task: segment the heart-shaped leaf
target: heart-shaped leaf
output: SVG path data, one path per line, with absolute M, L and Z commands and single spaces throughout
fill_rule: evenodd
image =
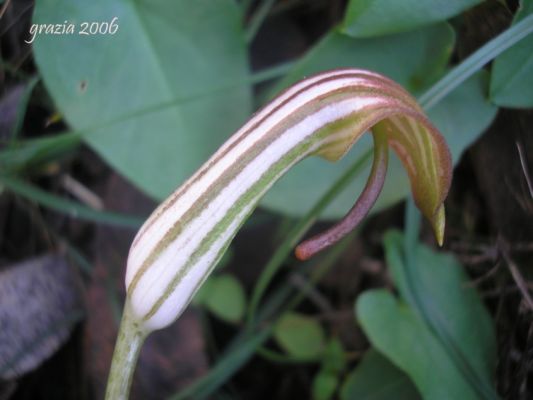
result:
M 246 304 L 246 298 L 244 290 L 239 281 L 234 277 L 228 274 L 223 274 L 211 277 L 207 280 L 198 293 L 195 299 L 197 304 L 202 304 L 212 313 L 223 320 L 234 323 L 240 321 L 244 315 Z
M 340 396 L 341 400 L 411 400 L 420 399 L 420 395 L 409 377 L 386 358 L 374 349 L 370 349 L 364 356 L 353 371 L 348 374 L 342 386 Z
M 37 24 L 62 24 L 66 21 L 75 25 L 76 33 L 61 35 L 37 35 L 33 47 L 36 61 L 47 88 L 59 110 L 72 128 L 83 132 L 83 138 L 111 165 L 149 195 L 161 199 L 186 179 L 250 114 L 250 92 L 248 86 L 219 90 L 225 83 L 243 81 L 248 75 L 240 12 L 235 2 L 228 0 L 125 1 L 117 0 L 44 0 L 36 3 L 33 20 Z M 79 35 L 82 22 L 111 22 L 114 17 L 118 30 L 113 34 Z
M 290 355 L 303 360 L 315 360 L 323 353 L 325 344 L 325 335 L 322 326 L 313 318 L 297 313 L 286 313 L 277 322 L 274 329 L 274 337 L 281 347 Z
M 396 232 L 389 232 L 384 239 L 388 265 L 403 300 L 396 299 L 388 292 L 382 290 L 367 292 L 359 298 L 356 305 L 358 319 L 373 345 L 396 365 L 408 374 L 425 398 L 497 398 L 492 385 L 492 377 L 495 367 L 496 346 L 493 326 L 490 317 L 473 288 L 467 286 L 467 279 L 461 267 L 451 255 L 435 253 L 421 244 L 416 249 L 416 254 L 407 258 L 412 262 L 407 265 L 403 249 L 404 237 Z

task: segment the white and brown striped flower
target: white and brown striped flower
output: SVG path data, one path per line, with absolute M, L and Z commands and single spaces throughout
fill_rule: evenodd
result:
M 355 206 L 339 224 L 323 234 L 304 243 L 297 248 L 297 256 L 304 258 L 335 242 L 351 230 L 366 214 L 375 201 L 382 187 L 387 166 L 388 145 L 394 149 L 408 172 L 416 204 L 433 225 L 438 242 L 442 241 L 444 226 L 444 201 L 451 182 L 451 162 L 449 152 L 443 138 L 428 120 L 414 99 L 399 85 L 376 73 L 353 69 L 339 69 L 315 75 L 290 87 L 257 113 L 216 152 L 196 173 L 157 208 L 138 233 L 130 250 L 126 274 L 127 302 L 135 319 L 147 331 L 165 327 L 178 317 L 219 260 L 237 231 L 263 195 L 281 175 L 297 162 L 310 155 L 317 155 L 333 161 L 342 157 L 364 132 L 371 129 L 375 144 L 373 169 L 366 187 Z

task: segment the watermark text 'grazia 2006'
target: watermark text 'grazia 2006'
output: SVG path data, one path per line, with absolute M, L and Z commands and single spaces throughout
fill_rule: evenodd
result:
M 33 43 L 35 39 L 38 35 L 115 35 L 119 29 L 119 22 L 118 17 L 114 17 L 111 21 L 91 22 L 85 21 L 77 24 L 66 21 L 56 24 L 32 24 L 29 31 L 30 35 L 29 39 L 25 40 L 26 43 Z

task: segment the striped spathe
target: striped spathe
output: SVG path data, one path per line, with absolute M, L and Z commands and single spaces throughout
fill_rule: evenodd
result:
M 318 155 L 334 162 L 342 157 L 364 132 L 371 128 L 375 137 L 380 136 L 399 156 L 409 175 L 415 201 L 423 213 L 432 223 L 440 242 L 444 226 L 444 202 L 451 180 L 451 163 L 449 151 L 442 137 L 428 120 L 414 99 L 396 83 L 376 73 L 354 69 L 339 69 L 318 74 L 303 80 L 290 87 L 259 111 L 238 131 L 189 179 L 156 209 L 137 234 L 129 253 L 126 276 L 127 300 L 135 317 L 147 331 L 164 328 L 178 317 L 221 257 L 239 228 L 253 210 L 264 193 L 293 165 L 309 155 Z

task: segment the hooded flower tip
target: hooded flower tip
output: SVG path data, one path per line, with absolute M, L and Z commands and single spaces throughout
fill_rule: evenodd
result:
M 431 220 L 432 227 L 433 229 L 436 240 L 439 246 L 442 246 L 444 241 L 445 221 L 445 208 L 442 203 Z
M 343 156 L 365 132 L 371 130 L 375 142 L 374 161 L 367 185 L 346 217 L 330 229 L 302 243 L 296 250 L 296 258 L 305 260 L 348 235 L 368 213 L 379 195 L 386 176 L 389 146 L 396 152 L 408 173 L 417 205 L 432 223 L 438 243 L 442 244 L 444 233 L 444 209 L 442 205 L 451 180 L 451 159 L 444 139 L 428 120 L 412 96 L 387 78 L 371 72 L 353 69 L 340 69 L 319 74 L 296 83 L 259 111 L 182 186 L 154 211 L 135 239 L 128 258 L 127 285 L 133 312 L 142 326 L 149 331 L 164 327 L 178 317 L 201 284 L 212 270 L 238 229 L 262 196 L 285 171 L 307 156 L 317 155 L 333 161 Z

